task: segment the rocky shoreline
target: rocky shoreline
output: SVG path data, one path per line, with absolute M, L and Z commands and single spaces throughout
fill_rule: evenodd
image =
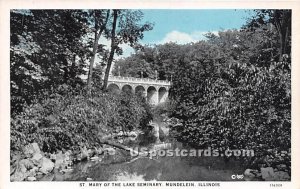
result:
M 87 160 L 92 161 L 101 161 L 108 155 L 117 153 L 115 148 L 109 147 L 110 146 L 89 148 L 85 147 L 80 148 L 80 152 L 76 153 L 70 150 L 62 151 L 57 151 L 57 153 L 45 153 L 41 151 L 37 143 L 32 143 L 27 145 L 23 148 L 21 152 L 14 156 L 11 162 L 10 169 L 10 175 L 11 181 L 35 181 L 50 173 L 59 172 L 63 174 L 69 172 L 73 171 L 72 166 L 76 163 Z
M 291 172 L 290 174 L 291 166 L 286 162 L 290 162 L 291 152 L 291 148 L 287 151 L 281 151 L 269 149 L 268 152 L 270 153 L 267 155 L 264 156 L 266 157 L 256 160 L 255 163 L 257 165 L 255 169 L 246 169 L 244 173 L 244 179 L 250 181 L 262 181 L 260 180 L 267 181 L 290 181 L 291 179 Z
M 80 147 L 80 151 L 74 151 L 68 150 L 62 151 L 60 150 L 55 153 L 46 153 L 41 151 L 37 143 L 32 143 L 23 147 L 21 151 L 14 155 L 11 161 L 10 170 L 11 181 L 37 181 L 41 179 L 51 181 L 51 175 L 58 174 L 63 175 L 67 173 L 72 172 L 75 164 L 81 162 L 85 161 L 100 162 L 104 164 L 109 164 L 129 161 L 133 158 L 128 151 L 111 147 L 111 146 L 104 144 L 98 147 L 88 148 L 86 146 Z M 270 164 L 270 158 L 264 159 L 264 163 L 262 162 L 255 168 L 250 168 L 245 170 L 243 176 L 243 180 L 248 181 L 291 181 L 290 172 L 290 166 L 284 163 L 284 158 L 290 156 L 290 152 L 282 151 L 276 159 L 279 157 L 280 161 L 276 163 Z M 89 177 L 86 181 L 92 181 Z M 47 179 L 48 175 L 50 175 L 48 179 Z

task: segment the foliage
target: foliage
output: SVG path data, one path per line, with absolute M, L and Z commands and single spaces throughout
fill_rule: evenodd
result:
M 11 102 L 12 106 L 11 110 L 14 115 L 22 111 L 23 105 L 31 103 L 33 99 L 43 96 L 44 91 L 50 91 L 60 85 L 65 84 L 75 87 L 78 85 L 85 85 L 83 78 L 84 75 L 88 75 L 87 88 L 91 91 L 91 86 L 94 80 L 92 76 L 95 60 L 100 60 L 101 66 L 107 65 L 107 73 L 109 73 L 110 66 L 114 58 L 114 53 L 122 54 L 121 44 L 129 44 L 134 47 L 143 36 L 143 32 L 151 30 L 153 25 L 147 22 L 140 24 L 143 15 L 141 11 L 133 10 L 115 10 L 111 11 L 107 9 L 97 10 L 53 10 L 12 10 L 10 23 L 11 27 L 11 42 L 10 46 L 11 62 L 11 94 L 12 98 Z M 110 49 L 99 43 L 100 36 L 107 40 L 112 40 Z M 116 18 L 114 31 L 112 30 L 114 14 Z M 99 80 L 99 74 L 95 73 L 95 80 Z M 105 84 L 106 78 L 101 84 Z M 94 38 L 90 37 L 94 34 Z M 89 60 L 89 67 L 87 62 Z
M 290 147 L 290 71 L 283 68 L 289 63 L 285 62 L 283 63 L 272 63 L 270 69 L 250 67 L 244 65 L 234 64 L 227 70 L 221 70 L 220 74 L 225 78 L 219 77 L 212 78 L 203 74 L 200 75 L 198 69 L 188 65 L 177 73 L 182 77 L 175 77 L 173 88 L 170 90 L 173 95 L 173 100 L 177 102 L 177 106 L 172 116 L 181 120 L 182 127 L 175 127 L 180 134 L 179 140 L 184 141 L 197 147 L 206 147 L 210 146 L 224 150 L 228 148 L 233 149 L 255 149 L 258 155 L 267 148 L 271 149 L 279 147 L 286 150 Z M 244 74 L 239 76 L 237 72 L 241 72 Z M 188 71 L 189 75 L 184 75 Z M 182 79 L 183 75 L 186 79 Z M 192 70 L 196 71 L 194 74 Z
M 273 9 L 266 10 L 255 10 L 256 13 L 253 18 L 249 19 L 247 24 L 245 25 L 245 29 L 254 33 L 258 32 L 262 32 L 268 34 L 270 42 L 269 41 L 270 48 L 277 48 L 277 52 L 271 57 L 278 61 L 282 61 L 284 55 L 289 55 L 291 52 L 291 18 L 292 14 L 291 10 L 286 10 L 288 9 L 282 10 L 278 9 L 272 10 Z M 266 30 L 272 31 L 274 34 L 267 33 Z M 274 42 L 273 38 L 276 38 L 275 43 Z M 266 27 L 270 27 L 267 30 Z
M 145 105 L 143 101 L 137 97 L 126 94 L 114 95 L 107 93 L 102 93 L 98 91 L 93 91 L 91 95 L 87 98 L 84 92 L 72 91 L 72 89 L 66 85 L 62 85 L 57 92 L 53 94 L 48 98 L 34 103 L 26 107 L 23 112 L 11 120 L 11 150 L 19 149 L 27 143 L 36 142 L 42 146 L 43 151 L 52 152 L 58 149 L 69 149 L 73 147 L 84 145 L 89 146 L 95 146 L 100 144 L 102 136 L 122 131 L 127 132 L 137 128 L 145 127 L 152 115 L 145 109 Z
M 12 10 L 10 23 L 11 29 L 10 57 L 11 57 L 10 73 L 11 79 L 11 94 L 12 98 L 11 102 L 13 114 L 20 112 L 25 103 L 30 104 L 32 100 L 41 95 L 43 90 L 50 90 L 62 84 L 68 84 L 74 86 L 78 84 L 82 85 L 83 83 L 80 76 L 85 73 L 83 60 L 86 55 L 87 50 L 82 44 L 81 37 L 85 32 L 85 25 L 84 12 L 77 10 L 18 10 Z
M 163 119 L 167 117 L 168 116 L 170 116 L 173 111 L 175 107 L 175 103 L 173 101 L 169 101 L 169 100 L 165 102 L 159 104 L 154 107 L 153 108 L 152 110 L 154 117 L 158 118 L 161 117 Z
M 188 51 L 186 47 L 190 45 L 178 45 L 174 43 L 167 43 L 162 45 L 156 45 L 152 47 L 150 46 L 143 46 L 136 50 L 135 54 L 129 57 L 122 59 L 116 61 L 114 69 L 112 72 L 114 75 L 118 75 L 120 70 L 120 75 L 123 76 L 151 78 L 152 79 L 156 78 L 156 70 L 157 72 L 157 78 L 164 80 L 170 80 L 172 75 L 174 74 L 174 70 L 178 63 L 179 58 Z
M 289 58 L 283 58 L 283 61 L 275 61 L 280 49 L 274 46 L 267 53 L 264 37 L 273 32 L 267 29 L 264 33 L 256 34 L 246 30 L 221 32 L 217 35 L 210 35 L 208 42 L 200 42 L 193 45 L 193 49 L 182 57 L 174 75 L 173 85 L 170 91 L 171 97 L 176 104 L 172 117 L 176 118 L 179 123 L 174 128 L 177 132 L 177 139 L 196 147 L 211 147 L 223 151 L 227 149 L 254 149 L 256 158 L 264 157 L 268 154 L 277 158 L 276 161 L 282 161 L 276 154 L 281 151 L 288 151 L 291 146 L 291 63 Z M 274 33 L 271 43 L 276 44 L 279 40 Z M 289 164 L 290 158 L 285 163 Z

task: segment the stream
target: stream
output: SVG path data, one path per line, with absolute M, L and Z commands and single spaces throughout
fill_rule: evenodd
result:
M 73 171 L 62 173 L 57 171 L 51 174 L 46 175 L 38 180 L 43 181 L 51 180 L 56 181 L 234 181 L 231 177 L 232 175 L 243 174 L 244 170 L 242 163 L 236 160 L 226 160 L 222 157 L 206 157 L 172 156 L 154 157 L 152 158 L 141 156 L 134 158 L 125 153 L 123 155 L 119 152 L 116 156 L 123 156 L 120 161 L 115 161 L 115 156 L 111 155 L 100 161 L 85 161 L 73 165 Z M 183 148 L 180 143 L 173 141 L 174 142 L 166 141 L 174 147 L 179 147 Z M 160 145 L 151 143 L 144 146 L 152 149 L 154 145 Z

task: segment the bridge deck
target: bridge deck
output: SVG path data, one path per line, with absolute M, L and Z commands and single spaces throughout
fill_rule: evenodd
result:
M 146 78 L 140 78 L 128 77 L 110 76 L 108 80 L 110 82 L 116 82 L 138 84 L 156 85 L 167 85 L 167 86 L 171 85 L 171 82 L 166 80 L 158 80 Z

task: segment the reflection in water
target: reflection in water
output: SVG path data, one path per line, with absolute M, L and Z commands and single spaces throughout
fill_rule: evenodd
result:
M 72 173 L 67 173 L 61 178 L 58 180 L 77 180 L 84 181 L 88 178 L 91 178 L 95 181 L 210 181 L 214 180 L 221 181 L 231 181 L 231 174 L 239 174 L 243 173 L 243 168 L 239 167 L 240 163 L 232 161 L 226 163 L 222 158 L 208 157 L 200 157 L 196 158 L 184 157 L 161 157 L 155 160 L 147 158 L 139 158 L 132 162 L 128 162 L 111 164 L 106 164 L 90 162 L 82 163 L 77 166 Z M 86 172 L 83 171 L 87 168 Z M 53 179 L 57 181 L 57 178 Z

